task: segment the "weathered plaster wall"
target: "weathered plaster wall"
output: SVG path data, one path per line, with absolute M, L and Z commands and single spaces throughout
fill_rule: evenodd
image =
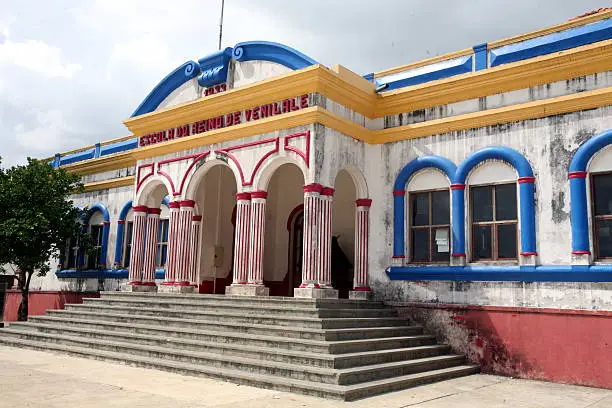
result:
M 123 168 L 100 173 L 91 174 L 82 176 L 81 180 L 83 183 L 87 183 L 101 181 L 135 175 L 135 166 L 131 166 L 129 167 Z
M 292 72 L 292 69 L 289 68 L 277 63 L 265 61 L 234 61 L 233 71 L 228 75 L 232 75 L 233 83 L 233 87 L 235 88 L 287 73 Z

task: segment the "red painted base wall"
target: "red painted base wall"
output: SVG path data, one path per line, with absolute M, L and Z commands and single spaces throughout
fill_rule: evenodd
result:
M 43 315 L 49 309 L 63 309 L 66 303 L 83 303 L 83 298 L 98 298 L 100 293 L 90 292 L 86 293 L 80 292 L 41 291 L 40 291 L 33 291 L 29 293 L 29 315 Z M 6 292 L 3 321 L 16 321 L 19 304 L 21 303 L 21 291 L 12 289 Z
M 399 308 L 401 313 L 424 325 L 428 331 L 449 344 L 458 352 L 466 353 L 471 361 L 480 365 L 483 372 L 523 378 L 607 388 L 612 388 L 612 312 L 483 306 L 412 304 Z

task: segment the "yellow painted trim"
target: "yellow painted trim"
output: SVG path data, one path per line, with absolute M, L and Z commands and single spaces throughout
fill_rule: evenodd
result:
M 244 138 L 274 131 L 317 123 L 369 144 L 378 144 L 429 136 L 437 134 L 498 124 L 532 119 L 612 105 L 612 86 L 601 89 L 482 111 L 409 125 L 379 130 L 371 130 L 320 107 L 312 107 L 281 115 L 195 135 L 99 158 L 64 166 L 67 170 L 83 174 L 90 174 L 135 165 L 137 160 L 174 153 L 201 146 Z
M 365 115 L 371 117 L 373 113 L 374 102 L 376 97 L 374 89 L 368 93 L 361 88 L 344 80 L 340 75 L 320 65 L 316 65 L 306 68 L 200 99 L 125 120 L 125 124 L 134 135 L 139 136 L 169 128 L 250 108 L 260 105 L 277 101 L 309 93 L 321 93 L 344 105 Z
M 488 49 L 497 48 L 506 45 L 519 42 L 538 37 L 584 25 L 612 17 L 612 10 L 610 10 L 587 16 L 573 20 L 569 20 L 559 24 L 549 27 L 518 35 L 500 40 L 494 41 L 488 44 Z
M 130 186 L 134 184 L 135 176 L 127 176 L 125 177 L 112 179 L 101 181 L 86 183 L 84 185 L 84 191 L 87 192 L 120 187 Z
M 403 65 L 374 73 L 374 78 L 378 78 L 389 75 L 413 69 L 436 63 L 442 61 L 444 61 L 468 55 L 473 54 L 473 48 L 467 48 L 460 50 L 433 57 Z
M 572 49 L 513 63 L 506 64 L 489 69 L 451 77 L 383 93 L 379 97 L 376 112 L 377 117 L 412 111 L 491 95 L 568 79 L 600 72 L 612 71 L 612 39 Z
M 525 103 L 471 113 L 414 124 L 385 129 L 376 131 L 372 139 L 372 144 L 379 144 L 417 138 L 461 130 L 476 128 L 505 123 L 534 119 L 561 114 L 612 105 L 612 87 L 595 90 Z

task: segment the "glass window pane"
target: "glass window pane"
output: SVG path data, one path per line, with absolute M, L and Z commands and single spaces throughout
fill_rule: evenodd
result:
M 450 205 L 449 190 L 445 191 L 437 191 L 431 193 L 432 205 L 432 225 L 450 224 Z
M 411 237 L 412 249 L 412 261 L 429 261 L 429 229 L 412 229 Z
M 167 246 L 165 245 L 164 244 L 161 248 L 161 261 L 159 266 L 162 267 L 166 265 L 167 253 Z
M 428 192 L 423 194 L 415 194 L 411 195 L 411 208 L 412 219 L 411 226 L 418 226 L 429 225 L 429 196 Z
M 592 177 L 594 201 L 595 215 L 608 215 L 612 214 L 612 174 L 607 174 L 603 175 L 596 175 Z
M 472 244 L 474 257 L 475 260 L 480 259 L 492 259 L 492 242 L 491 225 L 477 225 L 473 227 L 473 240 Z
M 612 220 L 596 220 L 596 231 L 598 242 L 598 257 L 612 257 Z
M 492 186 L 484 186 L 482 187 L 475 187 L 471 189 L 472 220 L 474 222 L 493 221 L 492 196 Z
M 495 186 L 496 218 L 497 221 L 504 220 L 516 220 L 517 218 L 516 184 L 509 184 L 507 185 L 501 185 Z
M 450 257 L 450 233 L 449 228 L 439 228 L 433 230 L 432 239 L 432 261 L 448 261 Z
M 165 220 L 162 220 L 163 233 L 162 238 L 163 238 L 163 242 L 168 242 L 168 236 L 169 224 L 169 220 L 167 219 L 163 219 Z
M 131 245 L 126 248 L 126 249 L 124 261 L 124 267 L 129 267 L 130 263 L 131 251 Z
M 133 224 L 132 222 L 128 222 L 127 225 L 126 236 L 126 240 L 125 238 L 126 245 L 130 245 L 132 241 Z
M 517 259 L 517 233 L 516 224 L 511 224 L 507 225 L 497 225 L 498 253 L 498 258 L 513 259 Z

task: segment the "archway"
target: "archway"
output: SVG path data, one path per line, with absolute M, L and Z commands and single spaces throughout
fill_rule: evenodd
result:
M 227 165 L 219 163 L 208 167 L 199 169 L 192 178 L 192 184 L 187 191 L 187 198 L 195 201 L 197 210 L 201 216 L 201 227 L 199 247 L 195 249 L 196 255 L 200 257 L 196 264 L 199 289 L 199 293 L 214 293 L 221 294 L 225 293 L 225 287 L 232 283 L 232 272 L 234 225 L 232 221 L 233 211 L 235 206 L 237 189 L 235 176 L 232 171 Z
M 304 196 L 303 190 L 304 178 L 302 171 L 296 164 L 286 163 L 279 166 L 272 175 L 267 186 L 268 195 L 264 253 L 264 284 L 270 288 L 270 294 L 274 296 L 293 296 L 293 288 L 298 286 L 301 281 L 301 252 L 302 248 L 300 220 L 302 211 Z
M 348 298 L 349 292 L 353 287 L 353 279 L 354 275 L 353 262 L 355 258 L 355 210 L 357 195 L 357 188 L 350 173 L 344 169 L 338 172 L 335 181 L 335 190 L 333 200 L 332 231 L 331 279 L 333 287 L 338 290 L 340 298 Z

